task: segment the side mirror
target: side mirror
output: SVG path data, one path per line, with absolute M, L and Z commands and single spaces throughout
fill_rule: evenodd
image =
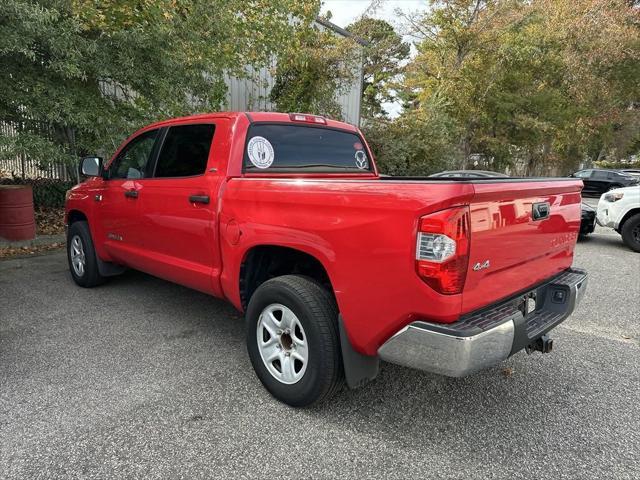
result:
M 84 157 L 81 162 L 81 171 L 82 175 L 90 177 L 94 177 L 101 176 L 101 174 L 103 159 L 100 157 Z

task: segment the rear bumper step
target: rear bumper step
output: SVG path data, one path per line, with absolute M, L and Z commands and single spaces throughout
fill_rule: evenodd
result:
M 584 295 L 587 284 L 587 272 L 577 269 L 568 269 L 541 285 L 527 292 L 477 312 L 472 313 L 451 324 L 439 324 L 420 321 L 413 322 L 399 331 L 380 347 L 377 354 L 385 361 L 452 377 L 462 377 L 496 364 L 526 347 L 538 350 L 534 345 L 540 345 L 540 339 L 549 331 L 567 318 L 573 311 Z

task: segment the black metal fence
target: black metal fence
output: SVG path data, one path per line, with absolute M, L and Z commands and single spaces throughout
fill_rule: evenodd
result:
M 75 180 L 74 176 L 70 174 L 68 166 L 62 163 L 49 163 L 45 165 L 31 159 L 28 159 L 21 156 L 21 158 L 7 159 L 0 159 L 0 176 L 25 178 L 38 178 L 57 179 L 65 181 L 71 181 Z

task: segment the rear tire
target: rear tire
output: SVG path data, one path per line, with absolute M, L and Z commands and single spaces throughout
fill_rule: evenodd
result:
M 246 313 L 247 334 L 246 339 L 249 356 L 257 376 L 268 391 L 277 399 L 293 407 L 304 407 L 329 398 L 339 390 L 344 381 L 338 326 L 338 309 L 332 294 L 313 279 L 297 275 L 286 275 L 271 279 L 260 285 L 251 298 Z
M 640 252 L 640 214 L 636 214 L 625 221 L 621 230 L 621 233 L 623 241 L 628 247 L 637 252 Z
M 77 221 L 70 225 L 67 237 L 67 254 L 70 273 L 75 283 L 80 286 L 86 288 L 90 288 L 102 284 L 106 279 L 100 275 L 98 268 L 96 254 L 87 221 Z

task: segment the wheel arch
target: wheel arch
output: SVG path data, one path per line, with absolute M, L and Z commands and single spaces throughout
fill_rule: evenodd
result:
M 67 229 L 69 229 L 74 223 L 82 221 L 86 222 L 88 227 L 88 232 L 91 238 L 95 252 L 98 269 L 101 276 L 106 277 L 119 275 L 125 271 L 125 267 L 111 262 L 111 258 L 107 255 L 106 256 L 102 246 L 96 241 L 94 227 L 89 220 L 85 212 L 76 208 L 71 208 L 66 214 Z
M 335 297 L 334 287 L 328 270 L 323 262 L 314 254 L 296 247 L 273 244 L 257 244 L 247 249 L 242 258 L 239 275 L 239 289 L 241 305 L 245 311 L 253 292 L 263 283 L 271 278 L 283 275 L 292 274 L 304 275 L 314 279 L 326 288 Z
M 636 215 L 640 214 L 640 207 L 635 207 L 626 212 L 619 223 L 617 229 L 618 231 L 622 231 L 622 230 L 624 223 L 632 217 Z
M 69 226 L 78 221 L 87 221 L 88 223 L 88 218 L 86 214 L 82 211 L 74 208 L 74 209 L 69 210 L 67 214 L 67 223 Z

